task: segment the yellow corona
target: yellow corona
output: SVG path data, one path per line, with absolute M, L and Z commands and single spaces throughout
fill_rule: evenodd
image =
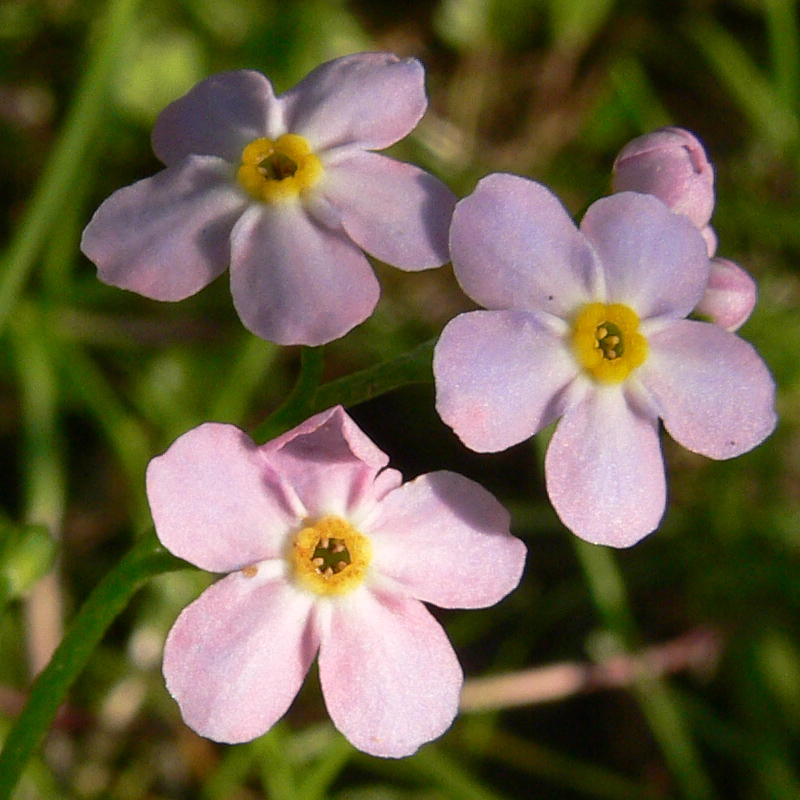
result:
M 295 134 L 284 134 L 277 139 L 259 138 L 249 143 L 243 150 L 237 180 L 253 199 L 266 203 L 280 203 L 300 198 L 316 184 L 322 175 L 323 168 L 319 158 L 313 153 L 307 139 Z
M 590 303 L 581 308 L 572 325 L 572 346 L 577 359 L 585 371 L 598 382 L 610 384 L 621 383 L 646 360 L 648 351 L 647 339 L 639 332 L 639 317 L 631 308 L 623 304 Z

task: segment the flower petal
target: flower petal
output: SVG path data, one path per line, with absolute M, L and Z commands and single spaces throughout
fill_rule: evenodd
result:
M 699 301 L 708 281 L 710 267 L 706 244 L 701 234 L 686 216 L 672 213 L 661 201 L 650 195 L 623 192 L 599 200 L 588 209 L 581 223 L 581 229 L 599 256 L 605 273 L 607 289 L 607 302 L 628 304 L 644 319 L 661 316 L 675 318 L 687 316 Z
M 350 517 L 354 510 L 369 501 L 376 502 L 400 483 L 399 472 L 385 469 L 389 459 L 358 427 L 340 405 L 315 415 L 302 424 L 264 445 L 261 450 L 271 465 L 293 489 L 302 500 L 310 515 L 334 514 Z
M 443 421 L 451 427 L 468 448 L 481 452 L 492 452 L 505 449 L 530 437 L 554 420 L 561 413 L 560 394 L 577 374 L 577 367 L 564 342 L 555 336 L 536 314 L 517 311 L 476 311 L 463 314 L 450 321 L 444 329 L 434 351 L 433 368 L 436 386 L 436 408 Z
M 663 515 L 666 501 L 666 482 L 656 419 L 638 415 L 627 404 L 620 387 L 598 388 L 581 403 L 570 409 L 557 425 L 546 454 L 545 469 L 548 494 L 562 522 L 578 536 L 592 543 L 623 547 L 634 544 L 657 527 Z
M 206 423 L 184 434 L 175 441 L 166 452 L 149 463 L 146 476 L 147 494 L 158 537 L 170 552 L 204 569 L 215 572 L 230 572 L 266 559 L 281 556 L 287 531 L 299 516 L 279 479 L 249 437 L 235 426 L 216 423 Z
M 258 575 L 250 578 L 236 572 L 215 583 L 181 613 L 169 634 L 164 649 L 163 670 L 168 690 L 178 703 L 185 723 L 201 735 L 218 742 L 235 743 L 249 741 L 263 734 L 283 716 L 295 697 L 315 655 L 318 643 L 309 623 L 314 598 L 294 590 L 282 581 L 261 581 Z
M 115 192 L 97 210 L 83 233 L 80 250 L 98 266 L 98 277 L 104 282 L 160 301 L 178 301 L 195 294 L 225 270 L 229 260 L 229 239 L 234 223 L 246 206 L 246 200 L 231 185 L 228 165 L 216 158 L 192 157 L 178 167 L 170 168 Z
M 649 359 L 640 369 L 640 380 L 658 403 L 665 427 L 672 437 L 689 450 L 717 459 L 727 459 L 748 451 L 763 441 L 773 430 L 777 421 L 775 409 L 775 384 L 764 362 L 749 343 L 711 323 L 682 320 L 651 337 Z
M 442 471 L 421 476 L 389 493 L 379 506 L 379 514 L 361 529 L 373 542 L 374 552 L 373 569 L 382 576 L 391 577 L 415 598 L 446 608 L 483 608 L 498 602 L 518 585 L 525 564 L 526 548 L 520 540 L 510 535 L 510 516 L 494 496 L 477 483 L 455 473 Z
M 232 234 L 231 263 L 231 288 L 235 306 L 245 326 L 258 336 L 283 345 L 297 344 L 320 345 L 341 337 L 369 317 L 378 301 L 380 289 L 372 268 L 363 253 L 347 238 L 313 222 L 299 204 L 283 204 L 279 206 L 255 205 L 241 217 Z
M 166 107 L 156 121 L 152 134 L 152 147 L 158 158 L 167 165 L 174 165 L 190 154 L 216 156 L 238 165 L 244 146 L 255 138 L 284 133 L 274 119 L 281 114 L 271 84 L 265 76 L 252 70 L 242 70 L 214 75 L 196 85 L 186 94 Z
M 423 744 L 443 734 L 451 724 L 457 711 L 463 676 L 453 649 L 443 629 L 420 602 L 401 596 L 380 596 L 368 591 L 360 591 L 331 606 L 329 618 L 321 625 L 319 661 L 320 679 L 327 708 L 336 727 L 357 748 L 372 755 L 397 758 L 411 755 Z
M 417 167 L 370 152 L 356 152 L 327 169 L 325 194 L 340 211 L 344 228 L 354 241 L 372 255 L 391 265 L 407 270 L 417 270 L 440 266 L 449 260 L 448 236 L 451 217 L 456 200 L 455 196 L 441 181 Z
M 317 151 L 344 145 L 354 144 L 363 149 L 383 149 L 407 135 L 418 123 L 427 108 L 423 65 L 414 58 L 401 59 L 390 53 L 358 53 L 333 60 L 321 65 L 279 98 L 284 110 L 288 131 L 305 136 Z
M 599 269 L 595 256 L 558 198 L 543 185 L 514 175 L 492 174 L 479 181 L 473 193 L 459 202 L 454 213 L 450 237 L 451 253 L 456 276 L 464 291 L 476 302 L 490 309 L 542 310 L 564 317 L 570 316 L 577 305 L 595 298 Z

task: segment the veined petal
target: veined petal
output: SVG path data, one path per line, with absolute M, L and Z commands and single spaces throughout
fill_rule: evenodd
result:
M 252 70 L 241 70 L 215 75 L 197 84 L 186 94 L 166 107 L 156 121 L 152 134 L 152 147 L 158 158 L 167 165 L 174 165 L 190 154 L 217 156 L 231 163 L 238 164 L 245 145 L 256 138 L 285 133 L 276 117 L 281 113 L 271 84 L 265 76 Z
M 320 345 L 340 337 L 362 322 L 372 313 L 379 298 L 379 285 L 372 268 L 360 249 L 342 235 L 317 224 L 308 217 L 300 204 L 287 203 L 274 206 L 261 205 L 252 207 L 241 217 L 232 234 L 231 259 L 231 288 L 235 306 L 245 326 L 258 336 L 283 345 L 295 344 Z
M 298 520 L 297 501 L 288 494 L 283 481 L 273 470 L 248 436 L 232 424 L 206 423 L 180 436 L 166 452 L 149 463 L 146 476 L 147 494 L 158 538 L 171 553 L 204 569 L 215 572 L 230 572 L 269 558 L 281 557 L 287 532 Z
M 623 303 L 632 307 L 643 320 L 662 316 L 678 318 L 687 316 L 700 300 L 708 282 L 710 267 L 706 244 L 701 234 L 686 216 L 672 213 L 661 201 L 651 195 L 623 192 L 600 199 L 588 209 L 581 223 L 581 229 L 597 253 L 603 265 L 607 288 L 607 302 Z
M 424 475 L 394 490 L 381 502 L 378 514 L 363 532 L 373 541 L 374 552 L 373 569 L 378 573 L 392 578 L 414 597 L 444 608 L 483 608 L 498 602 L 518 585 L 525 564 L 526 548 L 520 540 L 510 535 L 510 515 L 491 493 L 473 481 L 452 472 L 441 471 Z
M 419 601 L 396 595 L 379 596 L 367 590 L 348 596 L 345 602 L 333 604 L 320 632 L 319 672 L 326 705 L 336 728 L 357 748 L 372 755 L 397 758 L 411 755 L 423 744 L 442 735 L 451 724 L 457 711 L 463 676 L 453 649 L 443 629 Z
M 342 224 L 350 237 L 367 252 L 393 266 L 407 270 L 419 270 L 440 266 L 449 260 L 448 238 L 450 221 L 456 200 L 455 195 L 441 181 L 417 167 L 372 152 L 356 152 L 327 169 L 324 193 L 341 212 Z
M 456 205 L 450 233 L 451 254 L 456 276 L 464 291 L 476 302 L 490 309 L 542 310 L 566 318 L 582 303 L 597 299 L 597 292 L 603 290 L 599 266 L 591 249 L 556 196 L 541 184 L 514 175 L 494 174 L 481 179 L 472 193 Z
M 775 384 L 764 362 L 749 343 L 711 323 L 682 320 L 651 337 L 649 358 L 640 370 L 640 380 L 659 404 L 665 427 L 672 437 L 687 449 L 715 459 L 725 459 L 740 455 L 758 445 L 773 431 L 777 421 L 775 406 Z
M 632 411 L 619 387 L 607 387 L 591 392 L 583 402 L 571 408 L 558 424 L 547 451 L 545 463 L 547 490 L 554 507 L 564 524 L 578 536 L 592 543 L 622 547 L 633 545 L 657 527 L 664 513 L 666 500 L 665 474 L 659 439 L 657 419 L 644 417 Z
M 102 203 L 83 232 L 81 251 L 98 266 L 98 277 L 104 282 L 160 301 L 178 301 L 196 293 L 224 271 L 228 265 L 230 232 L 248 203 L 232 184 L 228 165 L 216 158 L 193 156 L 181 164 L 118 190 Z
M 565 341 L 556 337 L 537 315 L 518 311 L 475 311 L 463 314 L 450 321 L 444 329 L 434 351 L 433 368 L 436 386 L 436 407 L 440 416 L 469 448 L 481 452 L 493 452 L 505 449 L 530 437 L 554 420 L 562 411 L 560 400 L 562 390 L 577 376 L 577 367 Z
M 284 110 L 287 129 L 308 139 L 316 151 L 352 144 L 364 149 L 383 149 L 407 135 L 418 123 L 427 107 L 424 83 L 424 67 L 414 58 L 402 59 L 390 53 L 360 53 L 336 59 L 318 67 L 299 83 L 279 98 Z
M 164 649 L 163 670 L 168 690 L 178 703 L 185 723 L 201 735 L 218 742 L 235 743 L 249 741 L 263 734 L 283 716 L 297 693 L 316 653 L 318 642 L 309 623 L 314 598 L 289 587 L 284 581 L 262 582 L 258 575 L 251 578 L 235 572 L 214 584 L 180 614 L 169 634 Z
M 299 426 L 267 443 L 261 449 L 270 464 L 302 500 L 310 515 L 323 516 L 330 513 L 349 518 L 354 510 L 369 500 L 377 501 L 400 483 L 400 475 L 394 470 L 385 470 L 388 458 L 358 427 L 340 405 L 315 415 Z M 376 485 L 379 476 L 383 479 Z

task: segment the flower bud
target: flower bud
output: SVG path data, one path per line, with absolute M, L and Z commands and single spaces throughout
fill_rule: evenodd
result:
M 709 282 L 703 297 L 694 312 L 709 319 L 716 324 L 732 332 L 738 329 L 749 317 L 756 303 L 757 291 L 755 282 L 748 272 L 736 263 L 723 258 L 712 258 Z
M 622 148 L 615 161 L 613 172 L 613 188 L 615 192 L 632 191 L 655 195 L 675 212 L 686 215 L 701 230 L 707 226 L 713 212 L 715 202 L 713 169 L 702 145 L 694 135 L 681 128 L 666 127 L 635 139 Z

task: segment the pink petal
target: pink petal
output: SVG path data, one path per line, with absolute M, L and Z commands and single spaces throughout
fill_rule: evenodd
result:
M 681 128 L 667 127 L 634 139 L 621 150 L 614 163 L 614 192 L 631 191 L 655 195 L 674 212 L 688 216 L 694 225 L 701 229 L 707 226 L 713 212 L 715 201 L 713 168 L 701 143 L 693 134 Z
M 436 408 L 443 421 L 451 427 L 468 448 L 481 452 L 499 451 L 525 440 L 556 419 L 561 412 L 560 395 L 577 374 L 577 367 L 563 340 L 556 337 L 537 315 L 519 311 L 475 311 L 460 315 L 446 325 L 434 351 L 433 368 L 436 386 Z
M 308 623 L 313 603 L 313 597 L 294 590 L 282 581 L 263 582 L 258 575 L 249 579 L 241 573 L 234 573 L 214 584 L 181 613 L 170 632 L 164 648 L 163 670 L 168 690 L 178 703 L 185 723 L 201 735 L 218 742 L 235 743 L 249 741 L 263 734 L 283 716 L 295 697 L 315 655 L 318 643 Z
M 709 282 L 702 299 L 695 309 L 695 313 L 711 319 L 716 324 L 731 332 L 737 330 L 750 316 L 755 306 L 757 298 L 757 287 L 753 278 L 738 264 L 723 258 L 712 258 Z
M 666 482 L 656 419 L 638 415 L 629 407 L 619 387 L 597 387 L 583 402 L 570 409 L 557 425 L 546 454 L 545 469 L 548 494 L 562 522 L 578 536 L 593 543 L 622 547 L 633 545 L 657 527 L 663 515 L 666 501 Z
M 300 204 L 286 204 L 273 206 L 261 205 L 252 207 L 241 217 L 232 234 L 231 287 L 235 306 L 245 326 L 262 338 L 284 345 L 297 344 L 320 345 L 341 337 L 369 317 L 378 301 L 380 288 L 372 268 L 362 252 L 344 236 L 317 224 L 308 217 Z
M 706 244 L 698 229 L 684 216 L 672 213 L 661 201 L 649 195 L 626 192 L 609 196 L 596 202 L 587 210 L 580 228 L 595 249 L 604 267 L 607 289 L 607 301 L 623 303 L 632 307 L 642 319 L 663 316 L 674 318 L 687 316 L 701 298 L 709 276 L 709 262 Z
M 330 514 L 348 517 L 365 502 L 380 500 L 386 493 L 400 484 L 400 474 L 393 470 L 385 470 L 388 458 L 358 427 L 340 405 L 315 415 L 297 427 L 264 445 L 261 450 L 272 467 L 300 497 L 311 516 Z
M 206 423 L 180 436 L 166 452 L 149 462 L 146 479 L 148 500 L 159 539 L 170 552 L 206 570 L 217 572 L 229 572 L 282 554 L 287 532 L 302 514 L 302 509 L 293 508 L 282 482 L 246 434 L 231 424 Z
M 377 596 L 368 590 L 347 596 L 346 601 L 330 606 L 330 617 L 321 624 L 319 663 L 321 685 L 327 707 L 334 724 L 355 747 L 372 755 L 397 758 L 411 755 L 423 744 L 442 735 L 451 724 L 457 711 L 463 675 L 446 633 L 420 602 L 401 596 Z
M 281 116 L 270 81 L 263 75 L 250 69 L 214 75 L 196 85 L 186 94 L 166 107 L 156 121 L 152 134 L 152 148 L 162 163 L 172 166 L 191 154 L 217 156 L 237 166 L 244 146 L 255 138 L 284 133 L 274 119 Z M 270 131 L 270 122 L 276 130 Z
M 454 213 L 450 237 L 451 253 L 456 276 L 464 291 L 476 302 L 490 309 L 542 310 L 564 317 L 571 315 L 575 307 L 594 298 L 599 274 L 595 257 L 558 198 L 543 185 L 514 175 L 494 174 L 482 179 L 472 194 L 458 202 Z
M 217 158 L 191 157 L 179 167 L 170 168 L 115 192 L 99 207 L 83 233 L 80 249 L 98 266 L 98 277 L 104 282 L 160 301 L 178 301 L 195 294 L 225 270 L 229 260 L 229 237 L 234 224 L 246 206 L 246 201 L 232 185 L 228 166 Z
M 390 493 L 380 504 L 378 515 L 361 529 L 374 543 L 374 571 L 396 581 L 412 596 L 445 608 L 483 608 L 498 602 L 518 585 L 525 564 L 526 548 L 520 540 L 510 535 L 510 515 L 494 497 L 480 485 L 458 474 L 442 471 L 421 476 Z
M 354 144 L 363 149 L 383 149 L 407 135 L 418 123 L 427 107 L 424 83 L 424 67 L 414 58 L 401 59 L 390 53 L 358 53 L 333 60 L 320 66 L 294 87 L 280 97 L 289 131 L 306 137 L 317 151 L 344 145 Z
M 774 429 L 777 419 L 775 409 L 775 384 L 764 362 L 749 343 L 713 324 L 686 320 L 676 323 L 650 338 L 650 353 L 647 361 L 640 369 L 640 380 L 658 402 L 665 427 L 673 438 L 688 449 L 715 459 L 725 459 L 740 455 L 761 443 Z
M 440 266 L 449 260 L 448 236 L 451 217 L 456 200 L 455 196 L 442 182 L 415 166 L 369 152 L 356 152 L 328 169 L 324 193 L 341 212 L 343 226 L 352 239 L 369 253 L 387 263 L 405 270 L 417 270 Z

